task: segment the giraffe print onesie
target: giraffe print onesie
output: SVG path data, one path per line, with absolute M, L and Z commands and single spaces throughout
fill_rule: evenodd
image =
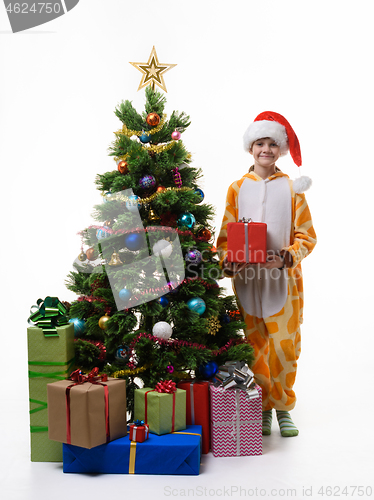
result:
M 220 255 L 221 265 L 227 253 L 227 223 L 239 221 L 242 217 L 251 218 L 254 222 L 267 222 L 267 250 L 275 252 L 282 250 L 287 251 L 292 258 L 289 269 L 266 269 L 256 265 L 251 265 L 234 276 L 232 280 L 239 307 L 246 324 L 246 338 L 254 346 L 255 361 L 251 368 L 255 375 L 256 381 L 262 388 L 264 411 L 272 408 L 289 411 L 295 406 L 296 398 L 293 388 L 300 351 L 300 325 L 303 319 L 303 284 L 300 261 L 312 251 L 316 243 L 316 238 L 309 209 L 304 194 L 294 192 L 292 180 L 277 168 L 275 173 L 265 180 L 256 174 L 251 166 L 250 171 L 229 187 L 226 202 L 226 207 L 221 228 L 217 242 L 217 248 Z

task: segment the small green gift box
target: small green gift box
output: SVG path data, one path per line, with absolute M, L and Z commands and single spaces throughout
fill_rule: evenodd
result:
M 154 434 L 161 435 L 186 429 L 186 391 L 181 389 L 176 388 L 174 383 L 170 381 L 164 381 L 157 384 L 155 390 L 149 387 L 135 390 L 134 403 L 134 419 L 144 420 L 149 426 L 149 432 Z M 158 392 L 165 390 L 169 392 Z
M 29 318 L 39 326 L 28 327 L 27 332 L 29 377 L 30 426 L 31 438 L 31 461 L 38 462 L 62 462 L 62 444 L 48 439 L 48 432 L 47 384 L 55 381 L 66 379 L 72 370 L 74 359 L 74 325 L 70 323 L 58 326 L 67 321 L 63 316 L 64 310 L 61 303 L 53 298 L 46 298 L 52 300 L 38 301 L 39 310 Z

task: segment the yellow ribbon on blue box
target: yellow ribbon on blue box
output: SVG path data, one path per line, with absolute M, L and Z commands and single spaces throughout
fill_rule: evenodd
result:
M 186 431 L 170 433 L 159 436 L 151 433 L 148 439 L 142 443 L 137 443 L 129 440 L 127 436 L 108 443 L 89 449 L 63 444 L 63 472 L 68 473 L 94 473 L 133 474 L 198 475 L 200 468 L 201 446 L 201 438 L 202 430 L 201 426 L 196 425 L 187 427 Z

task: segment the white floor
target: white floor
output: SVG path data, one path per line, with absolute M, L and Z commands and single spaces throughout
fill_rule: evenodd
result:
M 158 476 L 94 475 L 63 474 L 62 464 L 50 463 L 31 463 L 29 459 L 29 445 L 27 397 L 16 397 L 7 390 L 1 415 L 0 484 L 1 498 L 5 500 L 35 500 L 50 499 L 57 500 L 69 498 L 83 499 L 107 497 L 133 499 L 138 498 L 220 497 L 243 498 L 323 498 L 322 491 L 327 496 L 347 498 L 368 498 L 374 494 L 373 471 L 373 432 L 369 414 L 364 415 L 358 398 L 351 398 L 351 408 L 344 412 L 343 405 L 336 412 L 332 411 L 333 399 L 330 406 L 326 403 L 329 398 L 329 388 L 320 391 L 321 387 L 311 388 L 306 383 L 306 393 L 314 390 L 322 395 L 322 410 L 313 405 L 318 398 L 310 397 L 300 400 L 292 414 L 301 431 L 297 438 L 281 438 L 275 418 L 271 435 L 263 439 L 263 456 L 253 457 L 215 458 L 211 455 L 203 455 L 200 476 Z M 19 385 L 24 389 L 22 380 Z M 340 400 L 339 391 L 336 397 Z

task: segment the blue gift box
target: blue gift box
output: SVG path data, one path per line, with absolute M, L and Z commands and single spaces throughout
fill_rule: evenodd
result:
M 185 430 L 159 436 L 151 433 L 148 439 L 142 443 L 130 441 L 128 435 L 108 443 L 89 449 L 63 443 L 63 472 L 68 473 L 96 473 L 119 474 L 188 475 L 198 475 L 200 467 L 202 426 L 198 425 L 188 426 Z

